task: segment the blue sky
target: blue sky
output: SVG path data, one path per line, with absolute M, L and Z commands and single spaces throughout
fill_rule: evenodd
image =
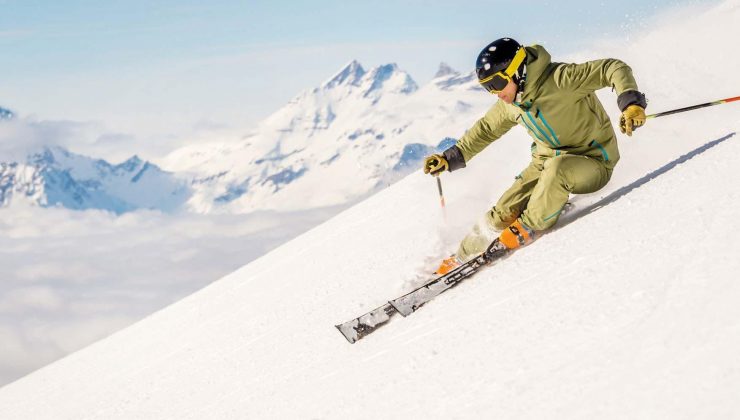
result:
M 478 50 L 488 42 L 506 34 L 526 43 L 543 43 L 555 54 L 581 49 L 599 38 L 627 37 L 631 31 L 649 30 L 651 16 L 684 4 L 713 3 L 709 0 L 664 0 L 660 1 L 624 0 L 616 2 L 578 0 L 525 2 L 513 9 L 511 1 L 463 2 L 420 0 L 362 2 L 354 1 L 214 1 L 209 3 L 188 1 L 28 1 L 0 0 L 0 60 L 3 70 L 0 82 L 0 105 L 40 119 L 96 121 L 123 135 L 119 138 L 146 137 L 153 140 L 187 135 L 188 131 L 222 126 L 247 127 L 273 112 L 301 90 L 318 85 L 351 59 L 358 59 L 366 68 L 394 61 L 422 84 L 432 76 L 441 60 L 460 70 L 470 71 Z

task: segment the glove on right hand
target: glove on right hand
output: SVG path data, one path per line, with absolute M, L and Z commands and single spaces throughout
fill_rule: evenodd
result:
M 620 131 L 625 134 L 631 136 L 634 130 L 644 125 L 646 121 L 646 117 L 644 108 L 638 105 L 629 105 L 623 112 L 620 118 Z
M 449 163 L 443 155 L 439 154 L 434 154 L 425 158 L 424 165 L 424 174 L 430 174 L 433 176 L 438 176 L 440 173 L 449 169 Z

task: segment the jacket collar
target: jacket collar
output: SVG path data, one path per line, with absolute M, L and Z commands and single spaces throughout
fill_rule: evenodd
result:
M 524 47 L 527 54 L 526 64 L 527 68 L 527 78 L 521 98 L 519 102 L 526 103 L 528 98 L 530 101 L 534 95 L 539 89 L 544 82 L 544 77 L 547 69 L 551 62 L 551 57 L 544 47 L 537 45 Z

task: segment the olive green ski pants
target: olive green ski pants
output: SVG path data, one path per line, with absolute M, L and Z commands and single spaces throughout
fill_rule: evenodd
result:
M 592 193 L 604 187 L 610 179 L 612 171 L 603 161 L 582 155 L 561 155 L 550 158 L 535 158 L 515 179 L 514 183 L 500 198 L 494 207 L 484 215 L 483 219 L 477 223 L 461 243 L 456 255 L 460 261 L 466 261 L 485 250 L 501 231 L 510 225 L 518 218 L 526 226 L 536 231 L 546 230 L 556 223 L 571 193 L 580 194 Z

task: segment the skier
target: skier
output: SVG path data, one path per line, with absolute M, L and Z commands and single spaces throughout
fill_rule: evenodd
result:
M 611 86 L 617 93 L 617 103 L 621 111 L 620 130 L 629 136 L 637 128 L 645 124 L 646 96 L 639 91 L 629 66 L 618 59 L 602 59 L 579 64 L 554 63 L 546 49 L 538 45 L 524 47 L 511 38 L 501 38 L 487 45 L 477 57 L 476 71 L 479 82 L 487 91 L 498 96 L 498 101 L 454 145 L 443 152 L 425 157 L 424 172 L 436 176 L 446 170 L 453 171 L 464 167 L 473 157 L 516 125 L 522 125 L 533 138 L 531 162 L 515 179 L 513 184 L 462 240 L 456 253 L 443 261 L 435 274 L 444 275 L 484 251 L 498 237 L 500 247 L 512 250 L 532 242 L 539 232 L 552 227 L 557 221 L 570 193 L 583 194 L 595 192 L 606 185 L 619 158 L 616 136 L 608 116 L 594 91 Z

